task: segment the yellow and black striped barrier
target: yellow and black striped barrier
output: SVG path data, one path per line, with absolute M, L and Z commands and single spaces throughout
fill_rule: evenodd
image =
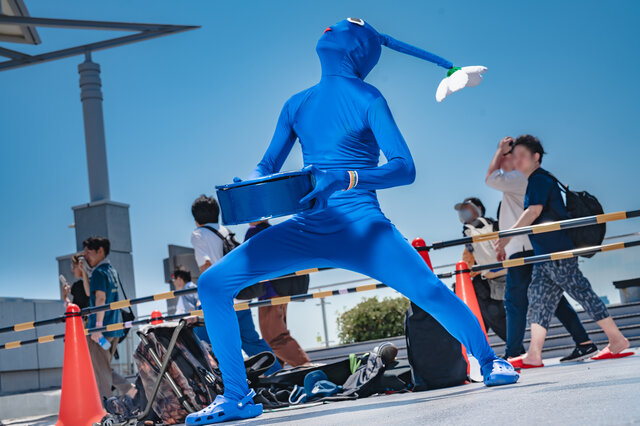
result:
M 614 221 L 640 217 L 640 210 L 630 210 L 603 214 L 554 222 L 495 232 L 433 243 L 429 246 L 423 247 L 416 247 L 416 251 L 427 251 L 431 249 L 438 249 L 476 242 L 495 240 L 500 238 L 549 232 L 560 230 L 605 223 Z M 171 291 L 133 299 L 127 299 L 99 306 L 83 308 L 80 315 L 84 316 L 99 312 L 125 308 L 135 305 L 154 301 L 170 299 L 184 295 L 197 292 L 197 289 L 184 289 Z M 0 328 L 0 333 L 29 330 L 39 326 L 60 323 L 64 322 L 65 318 L 64 315 L 44 320 L 27 322 Z M 261 282 L 271 281 L 328 270 L 334 268 L 314 268 L 297 272 Z M 505 267 L 495 263 L 495 268 Z M 519 262 L 523 259 L 515 259 Z
M 518 267 L 524 265 L 577 257 L 583 255 L 616 250 L 640 246 L 640 239 L 635 241 L 615 243 L 547 254 L 507 260 L 490 264 L 477 265 L 465 270 L 454 271 L 446 273 L 437 274 L 437 278 L 450 278 L 458 274 L 502 268 Z M 318 299 L 345 294 L 349 294 L 380 289 L 388 286 L 382 283 L 372 283 L 344 289 L 330 290 L 292 296 L 278 297 L 259 301 L 239 303 L 233 306 L 236 311 L 245 310 L 255 307 L 270 306 L 311 299 Z M 86 335 L 96 332 L 113 331 L 150 323 L 152 321 L 162 320 L 170 321 L 192 316 L 203 316 L 202 310 L 196 310 L 188 313 L 141 319 L 133 321 L 112 324 L 105 326 L 85 330 Z M 10 342 L 0 345 L 0 350 L 16 348 L 29 344 L 50 342 L 64 338 L 64 333 L 55 335 L 49 335 L 27 340 Z M 171 292 L 177 295 L 185 293 L 181 291 Z M 153 298 L 153 295 L 146 298 Z
M 490 264 L 477 265 L 465 270 L 451 272 L 437 275 L 440 278 L 449 278 L 457 274 L 467 272 L 476 272 L 495 269 L 516 267 L 526 265 L 549 261 L 552 261 L 577 257 L 596 253 L 616 250 L 638 246 L 640 246 L 640 239 L 634 241 L 614 243 L 584 248 L 539 255 L 521 258 L 511 259 Z
M 428 246 L 420 249 L 422 250 L 439 249 L 471 243 L 495 240 L 500 238 L 543 233 L 580 227 L 602 224 L 614 221 L 640 217 L 640 210 L 633 210 L 629 211 L 622 211 L 565 220 L 500 231 L 477 235 L 439 242 L 435 242 Z
M 437 249 L 476 242 L 494 240 L 499 238 L 542 233 L 578 227 L 605 223 L 613 221 L 640 217 L 640 210 L 633 210 L 609 213 L 530 226 L 495 232 L 434 243 L 425 247 L 416 247 L 417 251 L 427 251 L 431 249 Z M 135 305 L 154 301 L 170 299 L 197 292 L 196 288 L 170 291 L 133 299 L 127 299 L 95 307 L 83 308 L 80 315 L 84 316 L 99 312 L 125 308 Z M 60 323 L 64 322 L 65 318 L 64 315 L 44 320 L 27 322 L 0 328 L 0 333 L 29 330 L 39 326 Z M 268 280 L 264 280 L 260 282 L 271 281 L 328 270 L 334 268 L 312 268 Z M 504 267 L 497 263 L 490 269 Z M 512 261 L 520 261 L 523 259 L 515 259 Z
M 98 306 L 85 308 L 81 310 L 81 315 L 84 316 L 100 312 L 104 312 L 112 310 L 127 308 L 136 305 L 153 301 L 172 299 L 184 295 L 196 293 L 198 288 L 191 288 L 189 289 L 175 290 L 137 298 L 121 300 Z M 44 320 L 26 322 L 0 328 L 0 333 L 15 331 L 22 331 L 34 329 L 35 327 L 65 322 L 65 315 Z M 264 280 L 260 282 L 272 281 L 276 281 L 281 279 L 310 274 L 324 270 L 332 269 L 334 268 L 314 268 L 296 272 L 268 280 Z
M 310 299 L 318 299 L 337 295 L 362 292 L 387 287 L 387 285 L 380 283 L 375 283 L 344 289 L 331 290 L 293 296 L 278 297 L 266 300 L 251 302 L 238 303 L 233 306 L 236 311 L 246 310 L 253 307 L 277 305 L 296 301 L 300 301 Z M 153 321 L 171 321 L 193 316 L 203 316 L 203 310 L 196 310 L 187 313 L 140 319 L 132 321 L 110 324 L 106 326 L 98 327 L 89 329 L 85 329 L 85 335 L 98 332 L 114 331 L 151 323 Z M 13 341 L 0 345 L 0 350 L 16 348 L 29 344 L 50 342 L 64 338 L 64 333 L 44 336 L 37 338 L 19 341 Z
M 640 210 L 632 210 L 609 213 L 542 224 L 466 237 L 441 242 L 437 242 L 425 247 L 415 247 L 419 251 L 427 251 L 431 249 L 438 249 L 471 243 L 494 240 L 501 238 L 522 235 L 536 234 L 560 230 L 605 223 L 614 221 L 640 217 Z M 125 308 L 135 305 L 153 301 L 170 299 L 184 295 L 197 292 L 197 289 L 184 289 L 171 291 L 133 299 L 127 299 L 99 306 L 82 309 L 81 315 L 86 316 L 94 313 Z M 44 320 L 27 322 L 0 328 L 0 333 L 29 330 L 39 326 L 60 323 L 64 322 L 65 318 L 64 315 Z M 294 273 L 261 282 L 270 281 L 313 273 L 334 268 L 314 268 L 308 270 L 298 271 Z M 505 267 L 495 263 L 495 268 Z M 522 259 L 515 259 L 514 261 L 522 262 Z

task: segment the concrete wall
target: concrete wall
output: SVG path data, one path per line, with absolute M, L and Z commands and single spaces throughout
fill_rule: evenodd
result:
M 61 384 L 64 344 L 62 340 L 52 342 L 27 345 L 13 349 L 0 350 L 0 395 L 59 387 Z M 12 325 L 18 323 L 41 320 L 61 315 L 64 311 L 63 304 L 61 300 L 48 300 L 13 298 L 0 298 L 0 327 Z M 5 343 L 11 341 L 31 339 L 46 335 L 64 333 L 64 323 L 42 326 L 32 330 L 0 334 L 0 343 Z

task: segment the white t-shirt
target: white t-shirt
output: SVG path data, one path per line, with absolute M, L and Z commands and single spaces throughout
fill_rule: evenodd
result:
M 500 207 L 499 222 L 499 229 L 502 230 L 510 229 L 518 220 L 524 210 L 524 199 L 528 183 L 527 177 L 519 171 L 515 170 L 507 172 L 500 170 L 496 170 L 491 174 L 487 180 L 487 185 L 499 191 L 503 192 L 502 202 Z M 527 235 L 520 235 L 512 238 L 505 248 L 507 258 L 516 253 L 533 249 Z
M 199 227 L 192 232 L 191 239 L 191 243 L 194 250 L 195 258 L 198 265 L 200 267 L 208 261 L 212 264 L 216 263 L 219 259 L 223 257 L 223 241 L 213 232 L 207 228 Z M 216 223 L 209 223 L 205 226 L 209 226 L 219 231 L 225 238 L 230 232 L 224 227 Z

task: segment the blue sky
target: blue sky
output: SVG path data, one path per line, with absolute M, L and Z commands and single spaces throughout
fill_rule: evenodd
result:
M 433 97 L 444 70 L 428 63 L 386 49 L 367 80 L 383 92 L 415 158 L 418 174 L 414 185 L 378 192 L 384 211 L 409 239 L 421 235 L 427 242 L 458 237 L 461 229 L 452 205 L 468 195 L 480 196 L 493 216 L 501 195 L 483 185 L 484 174 L 500 137 L 531 132 L 541 138 L 549 154 L 544 165 L 574 189 L 586 189 L 599 197 L 607 212 L 639 208 L 640 190 L 636 182 L 639 155 L 636 70 L 640 69 L 640 3 L 632 1 L 583 1 L 578 8 L 573 2 L 541 1 L 529 4 L 509 1 L 480 2 L 372 1 L 173 2 L 163 1 L 58 2 L 26 0 L 31 16 L 202 25 L 198 30 L 95 53 L 94 60 L 102 66 L 104 109 L 112 200 L 130 204 L 134 262 L 138 296 L 164 290 L 162 264 L 169 243 L 187 245 L 193 225 L 189 207 L 196 195 L 213 192 L 214 186 L 248 174 L 260 158 L 272 134 L 280 108 L 289 96 L 315 83 L 321 74 L 314 45 L 326 27 L 348 16 L 362 17 L 380 31 L 441 55 L 459 65 L 486 65 L 489 70 L 481 86 L 455 94 L 439 105 Z M 0 296 L 53 298 L 58 296 L 56 257 L 74 250 L 72 206 L 89 201 L 77 66 L 84 58 L 76 57 L 0 73 L 0 154 L 4 160 L 0 173 L 0 223 L 2 227 Z M 598 291 L 617 301 L 612 279 L 640 277 L 639 252 L 601 254 L 582 265 Z M 23 48 L 33 53 L 111 37 L 114 33 L 40 29 L 43 45 Z M 311 346 L 321 324 L 303 327 L 295 323 L 305 309 L 293 305 L 290 322 L 304 346 Z M 434 264 L 456 262 L 460 249 L 447 249 L 432 254 Z M 637 220 L 610 225 L 609 235 L 638 231 Z M 347 272 L 334 272 L 313 278 L 316 284 L 354 277 Z M 330 313 L 355 303 L 360 296 L 331 299 Z M 294 150 L 284 169 L 298 169 L 301 163 L 299 150 Z

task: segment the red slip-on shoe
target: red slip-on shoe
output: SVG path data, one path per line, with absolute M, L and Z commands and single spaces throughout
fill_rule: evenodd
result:
M 516 359 L 508 360 L 515 369 L 524 369 L 539 368 L 544 367 L 544 363 L 538 365 L 528 364 L 524 363 L 522 358 L 514 358 Z
M 622 352 L 615 354 L 614 354 L 610 351 L 609 347 L 607 347 L 602 350 L 595 356 L 590 358 L 593 360 L 597 360 L 614 359 L 627 357 L 635 354 L 633 353 L 635 352 Z

